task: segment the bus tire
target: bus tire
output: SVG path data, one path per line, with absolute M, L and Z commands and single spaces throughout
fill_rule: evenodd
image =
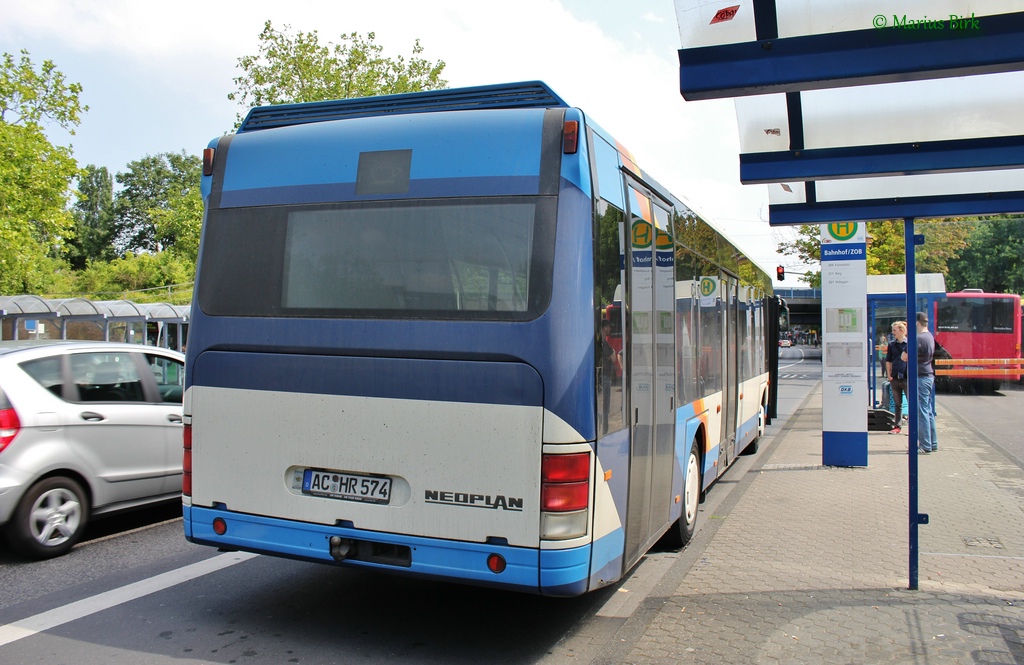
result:
M 688 460 L 687 475 L 684 490 L 683 503 L 683 511 L 679 520 L 679 531 L 683 548 L 692 540 L 695 533 L 698 510 L 702 495 L 700 453 L 697 438 L 692 442 Z
M 690 543 L 695 533 L 697 516 L 702 493 L 701 486 L 700 454 L 696 438 L 691 445 L 691 449 L 687 461 L 686 475 L 684 480 L 682 513 L 671 529 L 670 542 L 675 548 L 682 548 Z
M 42 480 L 31 487 L 21 499 L 6 529 L 7 539 L 13 550 L 26 557 L 37 559 L 48 559 L 66 554 L 82 537 L 89 517 L 89 505 L 87 496 L 80 485 L 72 479 L 63 477 L 50 477 Z

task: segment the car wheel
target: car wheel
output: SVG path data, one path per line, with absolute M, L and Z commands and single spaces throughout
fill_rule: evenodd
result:
M 80 540 L 89 517 L 89 507 L 83 488 L 72 479 L 61 477 L 46 478 L 32 486 L 22 498 L 7 528 L 7 535 L 11 548 L 25 556 L 37 559 L 47 559 L 65 554 Z

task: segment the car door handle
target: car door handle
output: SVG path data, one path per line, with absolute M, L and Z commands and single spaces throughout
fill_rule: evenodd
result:
M 182 416 L 178 414 L 168 414 L 166 419 L 172 423 L 179 424 L 183 422 Z
M 84 420 L 92 422 L 101 422 L 106 420 L 105 416 L 95 412 L 86 411 L 81 413 L 80 417 Z

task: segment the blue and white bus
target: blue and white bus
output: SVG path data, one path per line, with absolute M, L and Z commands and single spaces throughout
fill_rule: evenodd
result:
M 186 365 L 184 523 L 189 541 L 219 547 L 558 596 L 579 594 L 617 582 L 665 533 L 682 545 L 692 537 L 700 496 L 764 430 L 768 393 L 766 300 L 772 295 L 769 277 L 686 204 L 653 182 L 619 144 L 542 83 L 532 82 L 357 99 L 253 108 L 236 133 L 214 140 L 204 154 L 204 220 Z M 602 323 L 610 311 L 620 318 L 621 354 L 604 343 Z

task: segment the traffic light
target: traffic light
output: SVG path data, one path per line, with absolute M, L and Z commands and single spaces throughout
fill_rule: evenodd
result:
M 777 280 L 781 282 L 782 281 L 784 281 L 785 277 L 785 268 L 782 266 L 778 266 L 777 269 Z

